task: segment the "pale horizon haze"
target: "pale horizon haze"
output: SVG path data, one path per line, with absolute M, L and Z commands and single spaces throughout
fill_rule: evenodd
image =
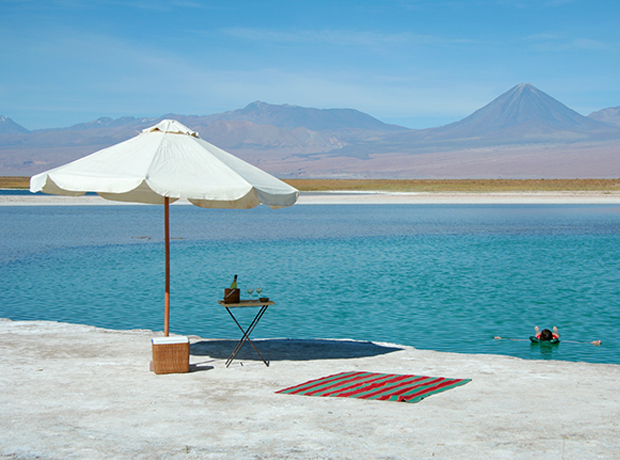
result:
M 29 129 L 64 127 L 106 116 L 156 117 L 168 113 L 207 115 L 241 108 L 254 101 L 319 108 L 355 108 L 386 122 L 419 129 L 442 125 L 462 119 L 519 83 L 530 83 L 583 115 L 608 107 L 620 106 L 620 1 L 580 0 L 366 1 L 251 1 L 69 0 L 0 0 L 0 113 Z

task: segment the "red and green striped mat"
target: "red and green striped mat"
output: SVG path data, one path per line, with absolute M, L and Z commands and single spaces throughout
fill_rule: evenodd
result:
M 337 374 L 309 381 L 305 383 L 277 391 L 276 393 L 291 394 L 310 396 L 337 397 L 346 397 L 383 400 L 415 403 L 428 396 L 468 383 L 472 379 L 450 379 L 446 378 L 411 375 L 387 374 L 364 372 L 343 372 Z

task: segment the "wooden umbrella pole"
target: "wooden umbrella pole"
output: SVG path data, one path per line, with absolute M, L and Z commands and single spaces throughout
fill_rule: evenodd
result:
M 164 330 L 164 334 L 167 338 L 169 335 L 169 325 L 170 303 L 170 241 L 169 218 L 169 197 L 164 197 L 165 213 L 164 211 L 165 227 L 165 309 Z

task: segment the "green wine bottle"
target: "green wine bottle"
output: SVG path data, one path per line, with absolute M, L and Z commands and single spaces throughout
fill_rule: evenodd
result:
M 234 279 L 232 283 L 231 284 L 230 289 L 237 289 L 237 274 L 235 274 L 234 277 Z

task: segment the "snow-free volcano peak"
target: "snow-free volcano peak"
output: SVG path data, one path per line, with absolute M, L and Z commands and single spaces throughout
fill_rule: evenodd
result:
M 18 124 L 8 117 L 0 115 L 0 134 L 26 134 L 30 132 L 29 130 Z

